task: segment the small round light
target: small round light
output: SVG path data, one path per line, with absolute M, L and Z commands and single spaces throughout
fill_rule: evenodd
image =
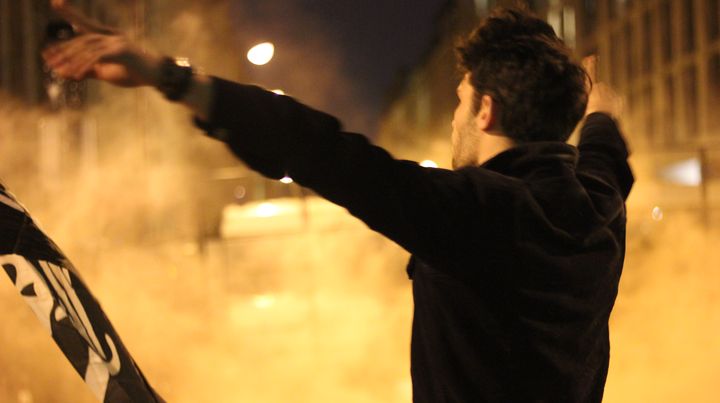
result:
M 662 220 L 664 216 L 664 212 L 663 211 L 659 206 L 655 206 L 652 210 L 652 216 L 653 220 L 657 221 L 661 221 Z
M 435 162 L 431 160 L 424 160 L 420 162 L 420 164 L 421 166 L 429 168 L 438 168 L 438 164 Z
M 240 185 L 236 187 L 235 188 L 233 192 L 233 193 L 236 200 L 240 200 L 244 198 L 245 197 L 247 192 L 245 187 L 241 185 Z
M 286 184 L 290 184 L 294 182 L 292 178 L 286 175 L 287 176 L 285 176 L 279 180 L 281 183 Z
M 271 61 L 274 55 L 274 45 L 269 42 L 265 42 L 254 46 L 248 51 L 247 56 L 248 60 L 252 63 L 256 65 L 264 65 Z

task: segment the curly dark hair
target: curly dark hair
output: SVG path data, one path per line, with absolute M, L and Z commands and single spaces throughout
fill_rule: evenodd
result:
M 456 47 L 461 71 L 469 74 L 471 84 L 475 91 L 475 110 L 479 108 L 479 100 L 482 95 L 489 95 L 500 107 L 500 125 L 506 135 L 519 143 L 537 141 L 566 141 L 584 114 L 588 99 L 586 84 L 587 73 L 573 57 L 571 51 L 557 35 L 549 24 L 523 9 L 500 9 L 495 10 L 466 38 Z

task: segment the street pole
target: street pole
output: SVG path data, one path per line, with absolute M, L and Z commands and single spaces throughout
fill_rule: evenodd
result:
M 709 219 L 710 221 L 708 201 L 708 178 L 709 174 L 708 163 L 707 148 L 703 145 L 699 150 L 699 154 L 701 174 L 701 217 L 703 225 L 706 230 L 710 228 Z

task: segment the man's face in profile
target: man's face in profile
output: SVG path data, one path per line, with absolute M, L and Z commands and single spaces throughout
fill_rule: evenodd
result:
M 458 169 L 467 166 L 476 165 L 477 161 L 477 147 L 480 134 L 475 121 L 477 113 L 474 106 L 475 91 L 470 83 L 468 72 L 458 86 L 456 91 L 459 101 L 454 113 L 452 124 L 452 165 L 453 169 Z

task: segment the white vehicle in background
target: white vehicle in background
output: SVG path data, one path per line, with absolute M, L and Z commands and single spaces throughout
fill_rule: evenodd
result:
M 358 226 L 360 222 L 349 214 L 345 209 L 317 196 L 287 197 L 248 202 L 244 204 L 229 204 L 222 209 L 220 228 L 220 238 L 226 239 L 261 236 L 294 234 L 304 231 L 336 230 L 351 226 Z

